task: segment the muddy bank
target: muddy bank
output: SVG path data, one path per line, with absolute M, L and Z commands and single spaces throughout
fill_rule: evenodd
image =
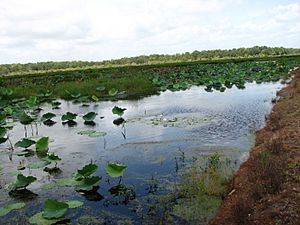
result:
M 225 198 L 214 219 L 210 221 L 209 225 L 240 225 L 244 224 L 271 225 L 277 224 L 284 225 L 300 225 L 300 215 L 300 68 L 294 72 L 294 78 L 290 84 L 285 88 L 278 92 L 278 100 L 267 119 L 267 125 L 256 133 L 256 143 L 253 149 L 251 150 L 249 159 L 243 164 L 234 176 L 232 183 Z

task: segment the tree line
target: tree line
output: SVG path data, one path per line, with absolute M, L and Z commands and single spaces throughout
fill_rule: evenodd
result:
M 52 71 L 54 70 L 82 68 L 105 67 L 123 65 L 143 65 L 160 63 L 179 62 L 203 60 L 209 60 L 229 58 L 235 58 L 266 57 L 271 56 L 292 55 L 296 55 L 300 54 L 300 48 L 269 47 L 265 46 L 255 46 L 250 48 L 235 48 L 227 50 L 223 50 L 219 49 L 215 50 L 209 50 L 197 51 L 173 54 L 160 54 L 142 55 L 134 57 L 126 57 L 118 59 L 107 60 L 101 61 L 72 61 L 52 62 L 54 61 L 20 64 L 21 63 L 9 64 L 0 64 L 0 75 L 17 74 L 45 71 Z

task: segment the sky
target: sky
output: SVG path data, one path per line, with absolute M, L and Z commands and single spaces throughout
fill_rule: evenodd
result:
M 44 0 L 0 0 L 0 64 L 9 63 L 22 63 L 44 61 L 57 61 L 80 60 L 95 61 L 140 55 L 159 54 L 169 54 L 189 52 L 196 50 L 225 49 L 243 47 L 249 47 L 257 45 L 292 47 L 300 48 L 300 0 L 197 0 Z

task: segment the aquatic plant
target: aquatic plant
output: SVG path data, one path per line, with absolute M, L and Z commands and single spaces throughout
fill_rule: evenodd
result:
M 82 118 L 83 118 L 85 122 L 93 122 L 96 117 L 98 114 L 94 112 L 89 112 L 85 114 Z
M 123 115 L 125 110 L 126 110 L 126 108 L 122 108 L 117 106 L 114 106 L 113 110 L 112 108 L 112 113 L 118 115 L 118 116 L 122 116 Z
M 36 141 L 26 138 L 24 138 L 19 141 L 15 143 L 15 147 L 19 147 L 27 149 L 28 148 L 34 144 L 36 143 Z
M 124 171 L 128 168 L 128 166 L 116 163 L 109 163 L 106 168 L 106 171 L 108 175 L 114 178 L 117 177 L 123 176 Z
M 110 89 L 108 93 L 109 95 L 109 96 L 113 97 L 117 95 L 118 94 L 118 90 L 115 88 L 111 88 L 113 89 Z
M 27 177 L 22 174 L 18 174 L 17 179 L 18 180 L 14 183 L 13 188 L 16 190 L 25 188 L 37 180 L 37 178 L 33 176 L 27 176 Z
M 20 209 L 25 207 L 25 203 L 21 202 L 17 203 L 13 203 L 5 206 L 4 207 L 0 207 L 0 217 L 7 215 L 9 213 L 13 210 L 15 210 Z
M 40 138 L 38 141 L 37 140 L 35 144 L 36 148 L 36 152 L 41 155 L 46 155 L 49 149 L 48 144 L 49 146 L 49 137 L 44 137 Z
M 77 114 L 69 112 L 65 113 L 67 114 L 62 115 L 61 120 L 64 121 L 74 121 L 76 119 L 77 115 Z
M 76 186 L 76 190 L 81 191 L 90 191 L 100 183 L 101 179 L 101 177 L 97 176 L 90 176 L 98 170 L 98 166 L 95 164 L 89 163 L 91 164 L 86 165 L 81 169 L 77 170 L 77 171 L 75 174 L 74 179 L 78 182 Z

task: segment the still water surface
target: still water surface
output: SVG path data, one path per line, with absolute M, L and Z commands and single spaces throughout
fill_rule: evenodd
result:
M 140 100 L 92 103 L 87 106 L 59 100 L 62 104 L 60 109 L 52 109 L 51 104 L 44 104 L 42 113 L 52 112 L 58 115 L 54 119 L 57 123 L 50 127 L 40 124 L 27 128 L 27 136 L 49 136 L 51 140 L 50 147 L 50 152 L 54 152 L 63 159 L 57 164 L 63 173 L 53 176 L 39 169 L 25 169 L 22 174 L 38 176 L 38 180 L 28 188 L 39 196 L 31 200 L 27 200 L 27 205 L 25 209 L 16 211 L 0 219 L 2 225 L 12 220 L 23 224 L 28 223 L 27 218 L 42 210 L 44 200 L 49 197 L 64 200 L 76 199 L 84 201 L 84 207 L 68 212 L 67 216 L 73 224 L 80 223 L 85 224 L 83 217 L 87 215 L 94 216 L 109 224 L 122 223 L 129 221 L 139 224 L 145 220 L 151 204 L 158 204 L 152 199 L 168 192 L 168 184 L 175 180 L 182 161 L 189 162 L 192 158 L 216 152 L 227 155 L 238 165 L 246 158 L 249 151 L 254 142 L 254 132 L 264 125 L 265 117 L 270 111 L 272 107 L 271 101 L 282 86 L 278 83 L 269 84 L 247 84 L 244 90 L 234 88 L 227 90 L 223 93 L 217 92 L 209 93 L 205 92 L 203 87 L 193 87 L 189 90 L 174 92 L 167 91 L 156 96 L 147 97 Z M 72 187 L 67 188 L 55 187 L 48 189 L 43 188 L 45 184 L 49 184 L 57 179 L 71 177 L 75 171 L 92 161 L 96 163 L 100 168 L 97 174 L 103 177 L 96 195 L 87 198 L 74 191 Z M 5 153 L 8 146 L 0 145 L 0 164 L 1 184 L 4 185 L 15 180 L 17 166 L 21 161 L 25 166 L 36 160 L 35 157 L 20 157 L 14 154 L 11 162 Z M 111 179 L 105 173 L 105 168 L 108 162 L 118 162 L 129 166 L 120 182 L 129 188 L 124 195 L 114 196 L 114 187 L 119 187 L 119 178 Z M 61 124 L 60 116 L 68 111 L 82 115 L 93 110 L 98 113 L 95 126 L 84 125 L 83 119 L 79 116 L 76 121 L 77 125 L 73 127 Z M 126 121 L 125 125 L 117 126 L 113 124 L 113 119 L 119 118 L 110 111 L 115 105 L 127 108 L 123 117 Z M 25 136 L 25 130 L 21 124 L 17 124 L 10 133 L 13 144 Z M 0 206 L 19 201 L 10 197 L 3 187 L 0 191 Z M 90 137 L 78 134 L 78 132 L 90 129 L 108 133 L 103 137 Z

